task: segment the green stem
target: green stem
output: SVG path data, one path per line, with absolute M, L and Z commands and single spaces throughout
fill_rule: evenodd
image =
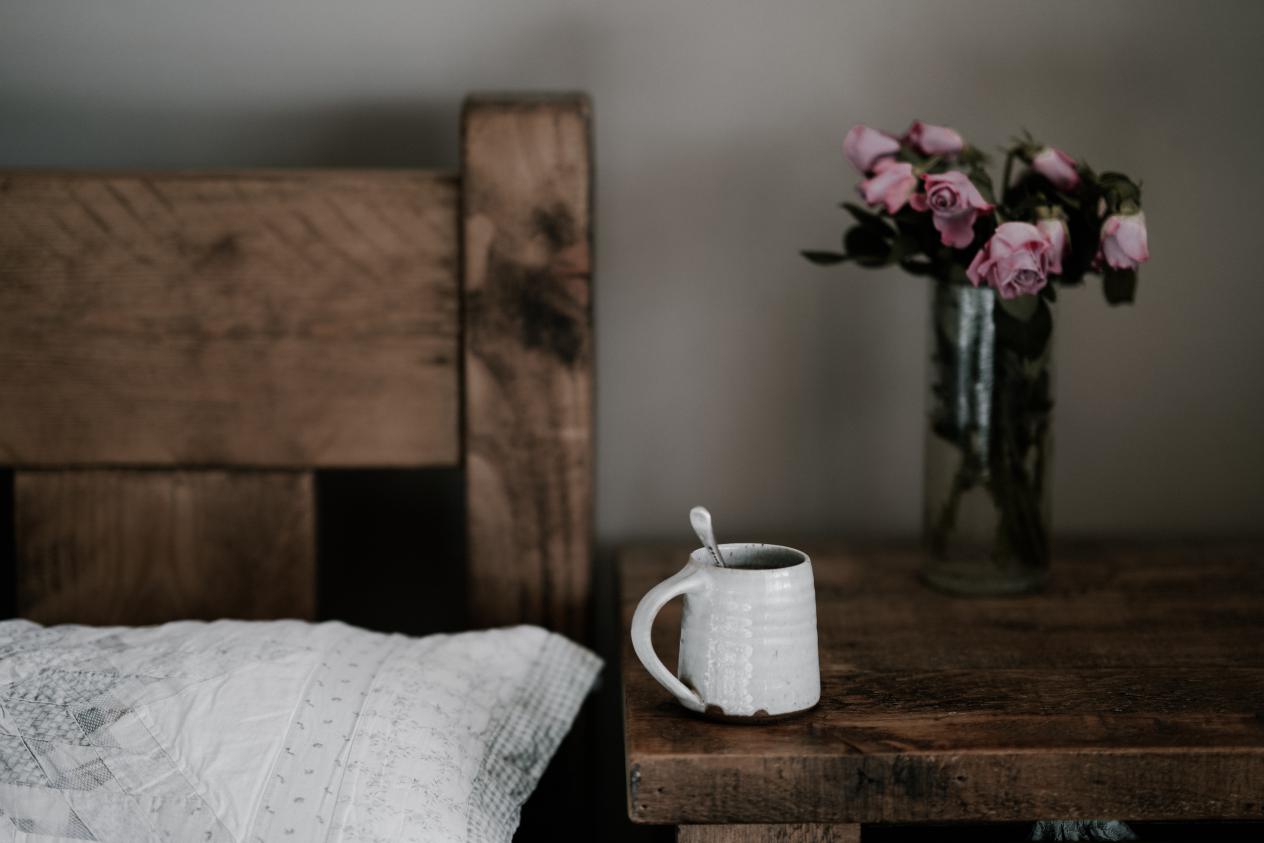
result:
M 1002 206 L 1007 202 L 1007 195 L 1011 179 L 1013 162 L 1016 154 L 1015 150 L 1012 149 L 1007 152 L 1004 165 L 999 199 Z
M 930 538 L 931 549 L 937 556 L 944 556 L 947 551 L 948 538 L 955 524 L 962 495 L 975 485 L 977 475 L 968 456 L 963 455 L 962 461 L 954 475 L 953 482 L 948 496 L 941 507 L 939 515 L 932 528 Z
M 1027 410 L 1034 398 L 1031 394 L 1017 395 L 1005 384 L 1001 384 L 998 411 L 995 418 L 996 447 L 992 455 L 993 469 L 990 487 L 1012 550 L 1024 564 L 1041 567 L 1047 564 L 1048 549 L 1047 538 L 1038 503 L 1039 494 L 1025 468 L 1023 451 L 1016 436 L 1017 426 L 1024 423 Z M 1027 446 L 1041 449 L 1039 438 L 1033 438 Z

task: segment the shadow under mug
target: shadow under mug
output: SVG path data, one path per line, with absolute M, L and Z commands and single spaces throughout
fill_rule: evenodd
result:
M 726 567 L 718 567 L 704 547 L 693 552 L 683 570 L 651 589 L 640 601 L 632 618 L 631 635 L 635 652 L 647 671 L 688 710 L 726 719 L 754 721 L 805 711 L 819 702 L 820 686 L 814 583 L 810 558 L 804 552 L 787 547 L 763 544 L 721 544 Z M 665 604 L 681 594 L 684 598 L 677 676 L 672 674 L 655 653 L 651 642 L 652 621 Z

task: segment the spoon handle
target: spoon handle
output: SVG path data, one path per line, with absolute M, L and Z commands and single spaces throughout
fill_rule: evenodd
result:
M 721 553 L 714 537 L 711 514 L 704 506 L 694 506 L 690 512 L 690 523 L 699 539 L 709 551 L 719 567 L 726 567 Z

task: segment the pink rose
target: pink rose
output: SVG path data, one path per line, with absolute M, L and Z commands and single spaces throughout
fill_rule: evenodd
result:
M 963 138 L 956 130 L 946 127 L 927 124 L 920 121 L 914 121 L 906 133 L 904 140 L 924 155 L 954 156 L 961 152 L 964 146 Z
M 1101 236 L 1097 257 L 1099 264 L 1102 260 L 1113 269 L 1134 269 L 1149 259 L 1147 233 L 1143 211 L 1135 214 L 1115 214 L 1106 219 L 1101 229 Z
M 910 198 L 910 205 L 917 211 L 931 211 L 935 228 L 940 232 L 942 244 L 958 248 L 968 247 L 974 238 L 973 225 L 979 213 L 993 210 L 993 205 L 987 203 L 966 175 L 958 170 L 940 174 L 923 176 L 925 184 L 925 195 L 917 194 Z
M 1051 245 L 1048 239 L 1034 224 L 1020 222 L 1009 222 L 999 225 L 993 236 L 978 252 L 967 269 L 967 275 L 974 287 L 985 283 L 993 288 L 1005 299 L 1011 299 L 1023 294 L 1034 294 L 1046 285 L 1049 269 Z
M 1074 159 L 1061 150 L 1051 147 L 1044 147 L 1034 157 L 1032 163 L 1033 169 L 1048 180 L 1058 189 L 1064 191 L 1074 190 L 1081 183 Z
M 1066 221 L 1056 216 L 1039 220 L 1036 224 L 1037 228 L 1043 233 L 1050 243 L 1049 264 L 1048 270 L 1050 274 L 1062 274 L 1062 260 L 1069 247 L 1069 233 Z
M 899 150 L 899 141 L 895 138 L 859 123 L 851 129 L 845 137 L 843 147 L 846 158 L 862 173 L 869 174 L 874 170 L 876 162 L 885 157 L 893 155 Z
M 865 201 L 871 205 L 884 204 L 888 213 L 894 214 L 907 202 L 916 185 L 917 180 L 911 164 L 906 162 L 897 162 L 887 157 L 878 161 L 875 167 L 875 176 L 860 183 L 859 189 Z

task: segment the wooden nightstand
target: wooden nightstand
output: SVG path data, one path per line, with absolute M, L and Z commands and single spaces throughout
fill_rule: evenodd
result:
M 785 722 L 755 726 L 714 723 L 685 712 L 642 668 L 632 651 L 627 631 L 636 602 L 651 586 L 683 566 L 688 548 L 631 548 L 620 554 L 624 714 L 629 813 L 637 823 L 681 825 L 681 841 L 857 841 L 865 824 L 982 822 L 1113 818 L 1132 821 L 1264 820 L 1264 543 L 1081 543 L 1057 548 L 1049 590 L 1036 597 L 965 599 L 935 594 L 916 581 L 919 551 L 913 546 L 808 547 L 816 573 L 823 698 L 815 710 Z M 676 664 L 679 604 L 666 608 L 655 629 L 655 647 L 669 666 Z

